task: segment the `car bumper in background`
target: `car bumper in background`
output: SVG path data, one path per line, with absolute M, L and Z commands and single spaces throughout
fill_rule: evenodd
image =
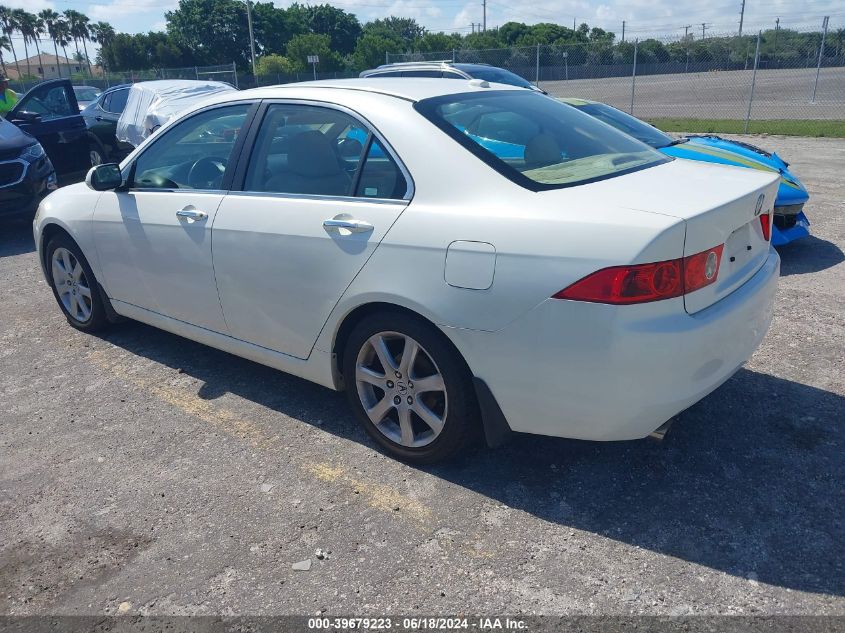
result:
M 810 224 L 808 219 L 802 210 L 796 214 L 778 214 L 778 207 L 775 207 L 774 224 L 772 235 L 772 244 L 775 246 L 781 246 L 789 243 L 797 239 L 809 236 L 810 232 L 809 228 Z
M 21 217 L 34 215 L 40 201 L 49 193 L 56 188 L 56 175 L 49 161 L 45 160 L 43 164 L 32 164 L 28 166 L 22 180 L 11 185 L 0 186 L 0 217 Z
M 761 269 L 741 287 L 715 304 L 690 316 L 684 311 L 682 298 L 628 307 L 549 299 L 501 331 L 446 330 L 462 351 L 473 373 L 486 382 L 513 431 L 590 440 L 625 440 L 643 438 L 673 416 L 700 400 L 732 376 L 756 349 L 770 326 L 780 266 L 779 256 L 773 249 Z

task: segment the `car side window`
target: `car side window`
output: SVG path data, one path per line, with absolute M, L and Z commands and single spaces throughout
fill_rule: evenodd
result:
M 128 99 L 129 89 L 121 89 L 108 94 L 103 104 L 103 109 L 108 112 L 115 114 L 121 114 L 125 107 Z
M 255 141 L 246 174 L 245 187 L 246 191 L 341 196 L 349 196 L 368 135 L 364 126 L 350 115 L 335 109 L 306 105 L 273 104 L 268 107 Z
M 466 78 L 459 74 L 454 72 L 445 71 L 442 73 L 442 77 L 448 79 L 464 79 Z
M 80 113 L 72 107 L 67 92 L 67 88 L 63 85 L 36 87 L 16 106 L 19 111 L 23 111 L 40 114 L 42 121 L 46 121 Z
M 134 175 L 132 187 L 136 189 L 182 189 L 219 190 L 236 141 L 252 104 L 244 103 L 202 111 L 179 123 L 150 144 L 148 148 L 134 161 Z
M 362 167 L 355 196 L 364 197 L 390 199 L 402 199 L 407 192 L 408 184 L 406 179 L 394 160 L 382 147 L 378 140 L 373 138 L 364 163 Z
M 367 79 L 374 78 L 396 78 L 402 76 L 402 72 L 396 71 L 394 72 L 382 72 L 370 75 L 367 76 Z
M 412 70 L 408 71 L 404 71 L 402 74 L 403 77 L 432 78 L 441 78 L 442 74 L 441 70 Z

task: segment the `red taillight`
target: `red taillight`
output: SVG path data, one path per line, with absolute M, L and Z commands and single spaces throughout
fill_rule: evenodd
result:
M 723 245 L 684 258 L 653 263 L 605 268 L 587 276 L 555 294 L 552 298 L 622 305 L 649 302 L 681 296 L 686 293 L 692 292 L 715 282 L 718 275 Z
M 766 241 L 769 241 L 771 237 L 771 215 L 768 213 L 759 216 L 763 236 Z
M 723 244 L 716 247 L 690 256 L 684 259 L 684 293 L 689 293 L 704 287 L 714 282 L 717 278 L 723 249 Z

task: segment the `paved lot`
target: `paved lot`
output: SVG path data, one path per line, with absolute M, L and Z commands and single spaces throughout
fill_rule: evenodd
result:
M 658 75 L 641 75 L 636 78 L 634 114 L 639 117 L 673 117 L 746 119 L 753 72 L 740 70 Z M 845 68 L 825 68 L 821 70 L 815 102 L 811 101 L 816 72 L 814 68 L 759 70 L 756 77 L 752 115 L 756 119 L 845 119 Z M 632 81 L 630 76 L 563 81 L 542 81 L 541 87 L 554 95 L 586 98 L 605 102 L 626 111 L 630 111 Z
M 768 138 L 757 141 L 786 155 L 812 191 L 813 238 L 783 250 L 783 276 L 774 327 L 749 365 L 713 395 L 681 415 L 667 441 L 598 444 L 526 436 L 497 451 L 481 450 L 459 463 L 427 469 L 410 468 L 376 452 L 348 413 L 342 395 L 139 324 L 125 324 L 98 338 L 78 333 L 65 324 L 39 272 L 28 226 L 3 227 L 0 242 L 0 284 L 3 290 L 0 354 L 0 614 L 101 614 L 117 612 L 164 614 L 392 613 L 845 614 L 845 360 L 845 262 L 845 185 L 841 182 L 845 140 Z M 312 558 L 311 571 L 293 571 L 290 564 Z M 326 561 L 314 557 L 317 548 L 330 552 Z

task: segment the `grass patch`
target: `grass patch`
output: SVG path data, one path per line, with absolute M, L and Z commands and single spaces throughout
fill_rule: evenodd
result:
M 749 122 L 748 134 L 769 134 L 814 137 L 832 137 L 841 138 L 845 137 L 845 120 L 753 120 Z M 652 118 L 647 121 L 665 132 L 718 133 L 743 134 L 745 129 L 745 121 L 732 119 Z

